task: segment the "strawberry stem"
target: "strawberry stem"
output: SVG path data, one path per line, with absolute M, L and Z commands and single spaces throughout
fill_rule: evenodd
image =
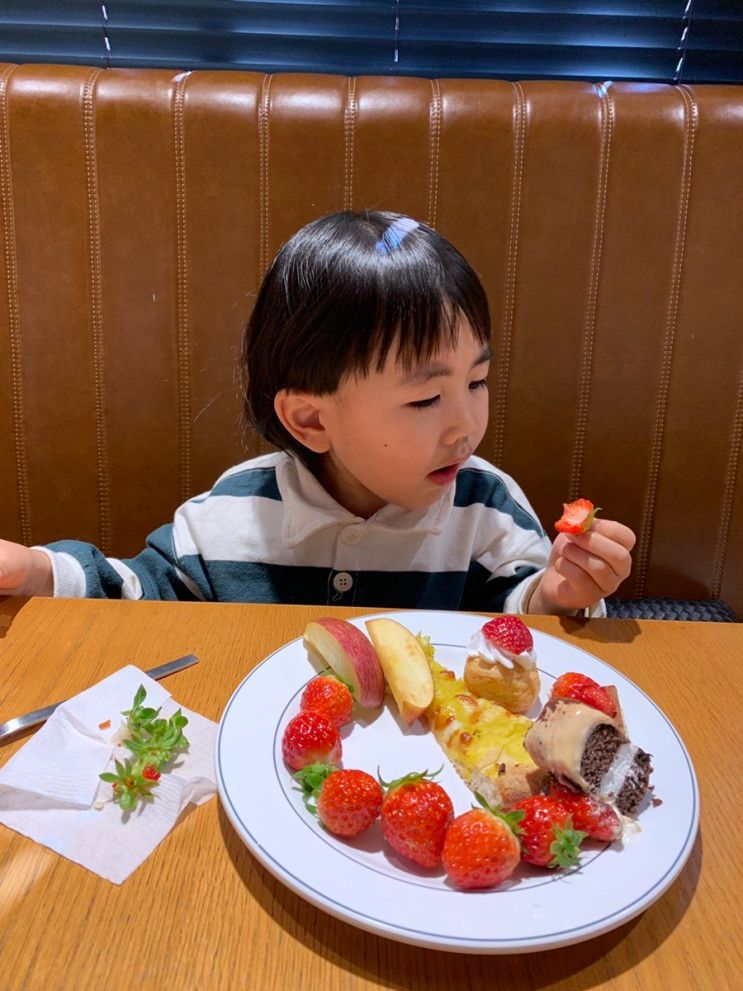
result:
M 417 783 L 421 781 L 433 780 L 440 774 L 443 769 L 443 765 L 437 770 L 431 773 L 427 770 L 420 772 L 411 772 L 401 777 L 390 782 L 385 782 L 381 775 L 379 766 L 377 774 L 378 780 L 383 789 L 387 792 L 393 791 L 403 785 Z
M 580 857 L 580 846 L 587 833 L 573 828 L 572 816 L 568 816 L 564 829 L 554 824 L 553 831 L 555 838 L 550 847 L 550 851 L 553 855 L 553 859 L 547 864 L 551 868 L 567 868 L 572 867 L 579 863 Z
M 517 837 L 521 835 L 522 831 L 519 825 L 525 814 L 522 810 L 513 810 L 508 812 L 500 807 L 491 806 L 481 794 L 475 792 L 475 796 L 480 805 L 488 812 L 502 820 L 511 830 Z M 478 809 L 473 804 L 472 809 Z
M 159 718 L 160 709 L 146 708 L 142 705 L 147 694 L 144 686 L 140 685 L 135 694 L 131 708 L 121 713 L 127 717 L 127 725 L 130 735 L 122 744 L 134 755 L 123 763 L 115 759 L 115 773 L 105 772 L 99 775 L 102 781 L 112 784 L 113 798 L 123 811 L 132 811 L 140 800 L 153 802 L 152 788 L 157 786 L 162 768 L 182 751 L 188 748 L 189 744 L 183 733 L 183 727 L 189 722 L 180 709 L 168 719 Z
M 313 763 L 295 772 L 292 776 L 300 785 L 303 791 L 303 800 L 306 807 L 313 815 L 317 815 L 317 809 L 315 800 L 319 794 L 326 778 L 338 769 L 332 765 L 323 763 Z

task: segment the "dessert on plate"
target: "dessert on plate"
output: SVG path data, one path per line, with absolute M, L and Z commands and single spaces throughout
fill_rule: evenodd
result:
M 650 790 L 651 756 L 628 739 L 620 720 L 593 706 L 572 698 L 552 697 L 524 737 L 524 747 L 538 766 L 551 773 L 560 781 L 613 806 L 625 816 L 633 816 Z
M 541 790 L 548 781 L 548 774 L 540 769 L 524 748 L 524 738 L 532 723 L 526 717 L 509 711 L 496 703 L 473 694 L 464 682 L 429 656 L 434 686 L 434 697 L 426 713 L 429 727 L 448 759 L 471 790 L 480 794 L 492 805 L 510 804 Z
M 532 635 L 527 626 L 516 616 L 506 615 L 487 622 L 470 640 L 464 674 L 464 680 L 470 692 L 495 702 L 514 713 L 525 713 L 537 698 L 540 686 Z

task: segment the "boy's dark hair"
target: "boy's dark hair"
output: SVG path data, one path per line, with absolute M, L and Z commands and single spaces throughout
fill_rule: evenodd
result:
M 458 317 L 465 316 L 476 338 L 486 345 L 490 338 L 490 319 L 486 294 L 472 267 L 447 240 L 423 223 L 390 242 L 382 239 L 394 221 L 405 223 L 401 215 L 388 212 L 345 212 L 325 216 L 300 229 L 280 248 L 263 281 L 243 337 L 244 408 L 248 424 L 267 441 L 308 461 L 314 456 L 286 431 L 274 411 L 274 397 L 282 388 L 322 395 L 333 394 L 346 376 L 368 374 L 372 366 L 381 371 L 392 347 L 406 370 L 456 341 Z

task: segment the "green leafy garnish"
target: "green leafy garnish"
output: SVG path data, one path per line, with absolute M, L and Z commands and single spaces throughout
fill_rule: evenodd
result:
M 153 800 L 152 789 L 157 786 L 163 768 L 181 752 L 188 748 L 189 742 L 183 734 L 183 727 L 189 722 L 179 709 L 169 719 L 159 718 L 160 708 L 156 709 L 142 706 L 147 694 L 144 686 L 140 685 L 135 695 L 131 709 L 121 712 L 127 719 L 128 736 L 122 743 L 134 756 L 122 762 L 115 760 L 116 773 L 106 772 L 99 775 L 102 780 L 112 784 L 114 800 L 123 811 L 133 811 L 140 799 L 145 802 Z

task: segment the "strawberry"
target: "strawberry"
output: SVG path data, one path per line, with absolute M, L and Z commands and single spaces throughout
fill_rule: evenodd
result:
M 521 856 L 526 862 L 539 866 L 568 868 L 578 863 L 580 844 L 586 835 L 583 831 L 575 830 L 569 810 L 558 799 L 542 795 L 532 795 L 516 803 L 514 809 L 525 814 L 520 822 Z
M 448 876 L 454 885 L 460 889 L 469 890 L 494 887 L 512 875 L 520 861 L 520 846 L 516 834 L 521 815 L 517 813 L 505 813 L 491 807 L 478 795 L 482 808 L 475 807 L 454 819 L 446 834 L 442 856 L 443 863 Z
M 382 788 L 375 778 L 362 770 L 338 770 L 331 765 L 318 763 L 306 766 L 292 776 L 302 784 L 305 795 L 305 803 L 308 809 L 316 815 L 327 829 L 336 835 L 347 837 L 356 836 L 374 823 L 380 814 L 383 800 Z
M 595 507 L 591 501 L 582 498 L 567 504 L 563 503 L 563 513 L 561 518 L 555 523 L 555 527 L 558 532 L 576 534 L 585 532 L 591 528 L 596 514 L 600 511 L 600 507 Z
M 554 781 L 549 792 L 550 797 L 558 799 L 568 810 L 572 818 L 575 829 L 585 832 L 589 838 L 604 841 L 614 841 L 622 836 L 622 827 L 619 818 L 611 807 L 586 794 L 575 791 Z
M 315 711 L 326 717 L 332 724 L 338 728 L 350 721 L 353 704 L 353 695 L 347 684 L 334 676 L 320 675 L 309 682 L 301 696 L 300 705 L 300 711 Z
M 326 717 L 316 712 L 301 712 L 290 720 L 285 729 L 282 739 L 282 753 L 284 761 L 291 767 L 297 770 L 313 763 L 340 764 L 342 749 L 339 731 Z
M 533 639 L 529 629 L 518 617 L 511 615 L 505 615 L 489 621 L 482 627 L 482 632 L 485 637 L 496 645 L 514 654 L 519 654 L 533 649 Z
M 567 672 L 556 679 L 551 692 L 551 698 L 567 698 L 576 700 L 599 710 L 613 719 L 617 716 L 617 707 L 606 690 L 588 676 L 574 672 Z
M 437 783 L 432 780 L 439 772 L 430 773 L 426 771 L 412 773 L 388 783 L 380 778 L 380 782 L 385 789 L 385 795 L 381 811 L 381 821 L 383 834 L 392 847 L 401 855 L 424 867 L 436 867 L 440 862 L 446 831 L 453 818 L 453 805 L 445 790 Z

